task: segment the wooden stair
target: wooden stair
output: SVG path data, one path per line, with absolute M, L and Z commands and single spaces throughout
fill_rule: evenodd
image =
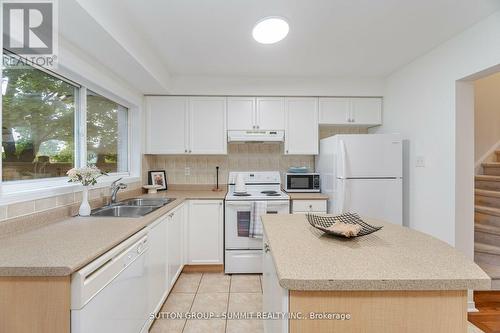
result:
M 500 290 L 500 151 L 495 151 L 496 161 L 482 164 L 483 174 L 475 176 L 475 236 L 474 257 L 475 261 L 492 279 L 492 289 Z

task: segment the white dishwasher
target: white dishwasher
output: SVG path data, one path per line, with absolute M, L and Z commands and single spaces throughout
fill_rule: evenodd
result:
M 71 286 L 71 333 L 108 333 L 112 332 L 129 333 L 140 333 L 149 317 L 147 298 L 148 279 L 146 265 L 146 254 L 148 249 L 147 236 L 147 231 L 144 229 L 72 275 Z

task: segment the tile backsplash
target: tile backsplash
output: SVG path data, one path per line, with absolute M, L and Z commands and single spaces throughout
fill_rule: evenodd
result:
M 77 190 L 77 191 L 59 195 L 46 197 L 34 200 L 28 200 L 7 205 L 0 206 L 0 236 L 2 236 L 2 228 L 4 221 L 13 220 L 20 218 L 28 218 L 37 214 L 50 212 L 56 210 L 65 210 L 64 214 L 58 214 L 64 217 L 68 217 L 75 215 L 82 199 L 82 190 Z M 89 191 L 89 201 L 95 205 L 104 202 L 110 195 L 109 187 L 103 187 L 99 188 L 91 188 Z M 140 181 L 128 184 L 127 190 L 120 192 L 140 193 L 142 185 Z
M 228 145 L 228 155 L 145 155 L 145 171 L 143 177 L 144 181 L 147 182 L 147 170 L 166 170 L 167 176 L 167 183 L 176 184 L 215 184 L 216 180 L 216 166 L 219 166 L 219 183 L 226 185 L 229 171 L 270 171 L 279 170 L 282 174 L 291 166 L 305 166 L 314 170 L 314 156 L 306 155 L 283 155 L 283 144 L 271 143 L 233 143 Z
M 228 155 L 144 155 L 143 162 L 143 182 L 147 184 L 147 175 L 149 170 L 166 170 L 167 176 L 167 183 L 174 184 L 215 184 L 216 166 L 219 166 L 219 184 L 227 184 L 228 172 L 233 171 L 279 171 L 283 175 L 292 166 L 305 166 L 314 171 L 314 155 L 284 155 L 284 148 L 283 143 L 230 143 L 228 147 Z M 320 127 L 320 139 L 337 134 L 348 134 L 367 133 L 367 130 L 362 128 Z

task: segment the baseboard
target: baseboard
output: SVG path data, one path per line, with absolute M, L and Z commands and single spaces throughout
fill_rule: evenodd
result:
M 479 311 L 475 306 L 475 302 L 473 301 L 468 301 L 467 304 L 467 312 L 471 313 L 474 312 L 479 312 Z
M 224 265 L 220 264 L 221 265 L 218 264 L 214 265 L 184 265 L 183 272 L 187 273 L 200 272 L 198 273 L 220 272 L 224 272 Z

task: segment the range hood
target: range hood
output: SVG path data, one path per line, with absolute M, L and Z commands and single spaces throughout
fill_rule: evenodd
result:
M 228 133 L 228 142 L 284 142 L 284 131 L 276 130 L 270 130 L 268 131 L 260 130 L 244 131 L 234 130 L 230 130 Z

